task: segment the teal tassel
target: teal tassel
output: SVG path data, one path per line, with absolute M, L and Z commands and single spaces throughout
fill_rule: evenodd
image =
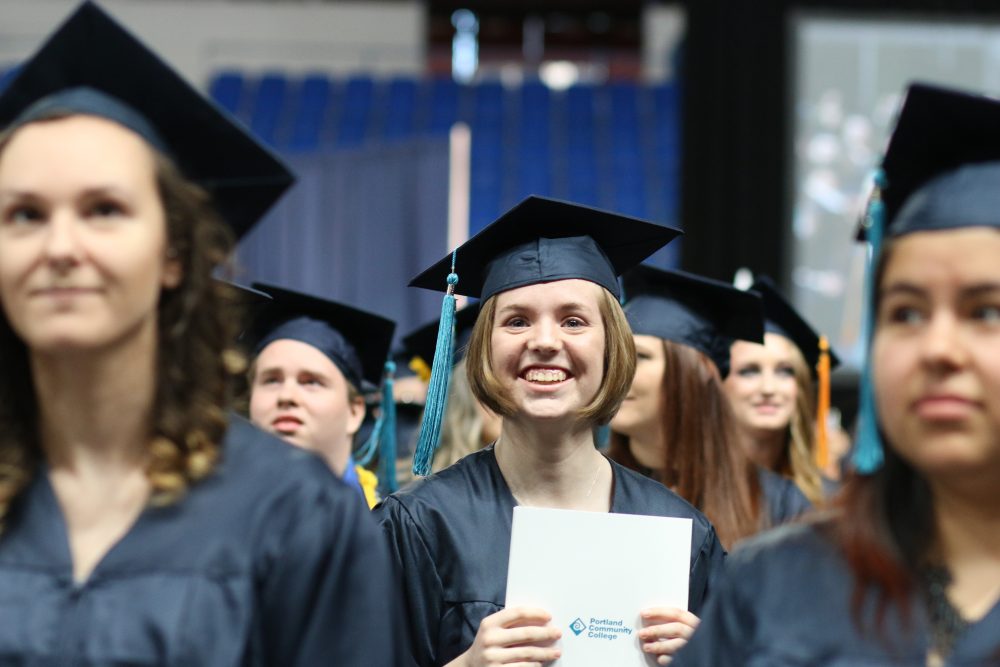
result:
M 357 464 L 363 467 L 367 467 L 374 457 L 379 448 L 379 443 L 381 439 L 381 433 L 384 420 L 381 413 L 374 425 L 369 437 L 366 441 L 356 453 L 354 459 Z
M 383 492 L 391 493 L 398 489 L 395 471 L 395 463 L 397 446 L 396 437 L 396 419 L 393 386 L 395 363 L 388 360 L 385 365 L 385 376 L 382 383 L 380 413 L 369 437 L 356 454 L 355 459 L 360 466 L 366 467 L 370 464 L 375 454 L 379 453 L 379 476 Z
M 459 278 L 454 270 L 456 256 L 453 252 L 452 263 L 452 271 L 447 278 L 448 287 L 443 300 L 435 351 L 423 417 L 412 468 L 414 475 L 425 476 L 430 474 L 432 460 L 438 445 L 443 419 L 447 405 L 447 398 L 452 367 L 455 320 L 455 303 L 454 290 Z
M 875 175 L 875 191 L 868 207 L 866 222 L 866 233 L 870 246 L 870 253 L 865 280 L 866 303 L 864 326 L 865 357 L 860 390 L 860 403 L 858 433 L 853 455 L 854 468 L 861 474 L 871 474 L 878 470 L 884 461 L 884 451 L 879 432 L 872 377 L 871 349 L 876 315 L 874 311 L 875 292 L 876 288 L 874 272 L 881 250 L 882 241 L 885 230 L 885 210 L 880 191 L 886 187 L 885 173 L 878 169 Z
M 394 398 L 394 374 L 396 369 L 395 362 L 387 361 L 385 365 L 385 376 L 382 387 L 382 398 L 380 419 L 382 419 L 382 427 L 380 435 L 379 472 L 383 496 L 395 492 L 398 488 L 396 472 L 397 439 L 396 416 L 396 408 Z

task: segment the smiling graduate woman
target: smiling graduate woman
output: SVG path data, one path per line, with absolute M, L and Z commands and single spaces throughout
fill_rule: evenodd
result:
M 821 467 L 827 465 L 825 452 L 818 434 L 826 432 L 826 424 L 816 425 L 817 416 L 815 384 L 829 383 L 828 372 L 819 373 L 820 360 L 825 357 L 827 367 L 831 370 L 839 365 L 839 358 L 830 349 L 823 349 L 820 336 L 784 298 L 769 278 L 760 275 L 750 289 L 761 294 L 765 312 L 765 333 L 763 342 L 735 341 L 730 351 L 731 371 L 723 383 L 744 448 L 755 463 L 794 482 L 811 503 L 820 507 L 825 497 L 836 491 L 836 484 L 822 478 Z M 832 467 L 839 468 L 839 460 Z
M 681 665 L 943 665 L 1000 665 L 1000 262 L 1000 102 L 916 84 L 910 87 L 883 164 L 885 179 L 881 191 L 888 241 L 877 251 L 882 232 L 880 204 L 874 204 L 868 235 L 876 249 L 872 307 L 874 328 L 868 369 L 874 403 L 866 403 L 855 461 L 858 470 L 827 520 L 781 529 L 734 552 L 722 587 L 714 592 L 701 626 L 675 663 Z
M 514 505 L 693 518 L 689 610 L 662 608 L 642 610 L 645 627 L 640 634 L 643 649 L 665 661 L 690 635 L 707 591 L 723 562 L 723 551 L 710 524 L 698 511 L 668 489 L 605 458 L 594 446 L 593 428 L 609 421 L 627 393 L 635 370 L 635 347 L 619 301 L 617 274 L 642 260 L 677 235 L 675 230 L 573 204 L 531 196 L 460 247 L 454 259 L 459 293 L 483 298 L 466 357 L 469 380 L 476 398 L 503 419 L 498 442 L 390 497 L 377 510 L 402 574 L 411 638 L 408 665 L 538 665 L 558 658 L 557 640 L 566 628 L 553 627 L 546 609 L 503 607 Z M 416 278 L 412 284 L 440 289 L 449 273 L 450 256 Z
M 247 230 L 292 181 L 286 169 L 94 4 L 85 3 L 20 71 L 0 99 L 0 369 L 0 663 L 7 665 L 393 665 L 393 641 L 366 639 L 366 633 L 393 620 L 386 547 L 359 494 L 339 482 L 320 460 L 227 415 L 229 379 L 238 368 L 229 349 L 235 338 L 224 286 L 211 278 L 213 268 L 227 261 L 233 233 Z

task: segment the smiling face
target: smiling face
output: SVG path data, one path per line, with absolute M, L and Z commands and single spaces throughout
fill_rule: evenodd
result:
M 530 285 L 498 294 L 490 337 L 492 370 L 515 407 L 514 419 L 539 419 L 548 420 L 574 418 L 594 400 L 603 379 L 605 331 L 600 308 L 603 288 L 589 281 L 575 279 Z
M 338 475 L 342 475 L 348 462 L 352 438 L 359 428 L 365 413 L 363 398 L 352 395 L 347 381 L 341 372 L 327 356 L 311 345 L 297 340 L 279 339 L 266 346 L 257 357 L 254 364 L 249 411 L 251 420 L 261 428 L 275 434 L 292 444 L 318 452 Z
M 9 324 L 33 352 L 47 353 L 110 347 L 137 335 L 154 336 L 160 290 L 177 286 L 182 278 L 179 262 L 167 258 L 165 215 L 156 185 L 154 153 L 139 136 L 113 122 L 91 116 L 72 116 L 62 119 L 30 123 L 15 133 L 0 153 L 0 297 Z
M 894 241 L 879 286 L 879 301 L 872 352 L 874 385 L 880 424 L 892 448 L 929 478 L 950 473 L 989 475 L 994 482 L 1000 478 L 1000 270 L 996 261 L 1000 254 L 1000 232 L 986 228 L 966 228 L 953 231 L 913 233 Z
M 767 434 L 788 429 L 795 410 L 798 388 L 795 375 L 795 347 L 785 336 L 767 332 L 764 345 L 738 340 L 732 345 L 730 353 L 731 370 L 723 384 L 739 428 L 750 434 Z

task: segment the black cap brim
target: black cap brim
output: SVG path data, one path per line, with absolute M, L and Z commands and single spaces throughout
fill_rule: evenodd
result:
M 666 271 L 652 267 L 641 265 L 624 274 L 624 287 L 626 298 L 625 311 L 634 334 L 654 336 L 698 349 L 713 360 L 724 377 L 729 371 L 729 348 L 734 339 L 762 343 L 764 332 L 763 303 L 756 292 L 739 290 L 727 283 L 680 271 Z
M 815 377 L 816 365 L 819 359 L 820 334 L 814 330 L 798 312 L 782 295 L 775 284 L 769 277 L 761 275 L 757 277 L 750 289 L 759 293 L 763 300 L 765 319 L 765 329 L 785 336 L 800 350 Z M 840 360 L 831 348 L 829 354 L 831 370 L 840 365 Z

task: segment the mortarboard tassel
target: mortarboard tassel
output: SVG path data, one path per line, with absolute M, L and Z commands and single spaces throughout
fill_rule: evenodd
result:
M 368 438 L 353 457 L 356 463 L 363 467 L 367 467 L 373 458 L 378 448 L 382 424 L 382 418 L 381 413 L 378 419 L 377 419 Z
M 442 308 L 427 397 L 412 469 L 415 475 L 425 476 L 430 473 L 432 459 L 437 447 L 442 423 L 447 403 L 448 390 L 452 368 L 456 308 L 454 292 L 458 279 L 455 269 L 456 252 L 453 252 L 451 272 L 447 277 L 448 288 L 442 302 Z
M 379 474 L 383 495 L 387 495 L 396 491 L 398 487 L 396 472 L 397 439 L 396 418 L 396 409 L 394 397 L 394 377 L 396 366 L 392 360 L 385 362 L 385 376 L 382 387 L 382 398 L 380 419 L 382 419 L 380 438 L 379 457 Z
M 368 439 L 360 449 L 356 457 L 357 462 L 364 468 L 369 465 L 377 451 L 379 455 L 379 476 L 383 494 L 393 493 L 398 487 L 395 472 L 395 463 L 397 446 L 396 437 L 396 416 L 393 385 L 394 383 L 395 363 L 390 360 L 384 364 L 384 375 L 381 387 L 380 412 Z
M 873 308 L 876 287 L 874 273 L 875 265 L 880 253 L 884 228 L 885 209 L 880 192 L 886 187 L 886 178 L 883 170 L 878 170 L 875 175 L 875 186 L 865 220 L 867 238 L 870 244 L 870 254 L 867 267 L 865 284 L 866 292 L 864 328 L 865 357 L 860 390 L 860 407 L 857 439 L 853 454 L 854 469 L 863 474 L 872 474 L 880 468 L 885 458 L 878 427 L 870 358 L 875 316 Z
M 827 466 L 829 454 L 828 441 L 828 428 L 827 424 L 830 405 L 830 377 L 831 369 L 829 343 L 826 336 L 821 336 L 819 343 L 819 358 L 816 366 L 818 381 L 816 420 L 816 444 L 815 457 L 817 466 L 822 470 Z

